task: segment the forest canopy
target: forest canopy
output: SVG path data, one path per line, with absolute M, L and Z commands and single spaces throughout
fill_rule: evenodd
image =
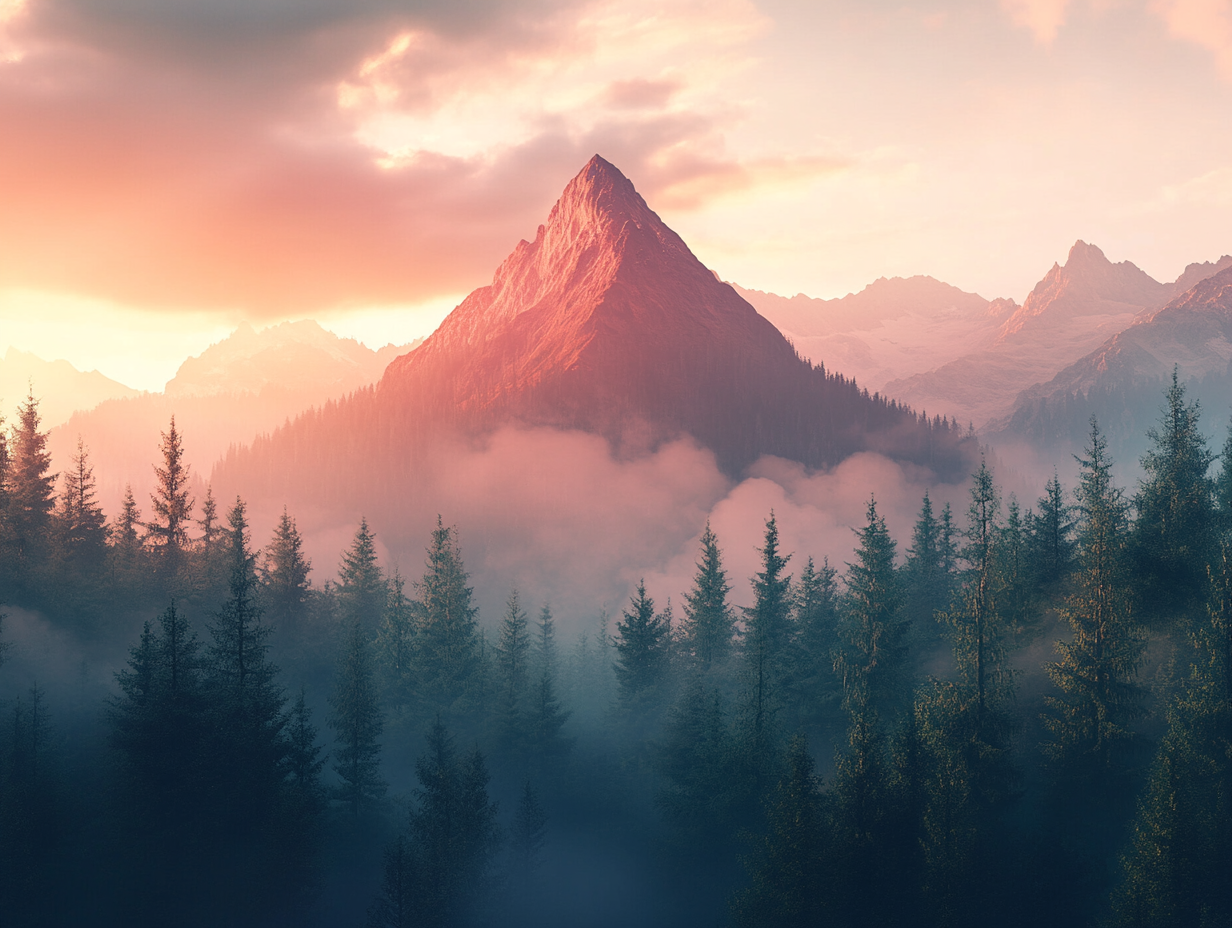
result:
M 1200 411 L 1174 375 L 1134 488 L 1117 486 L 1104 432 L 1092 419 L 1074 488 L 1052 476 L 1032 501 L 1004 495 L 991 456 L 979 462 L 959 511 L 923 496 L 910 537 L 894 538 L 871 491 L 850 563 L 830 563 L 830 552 L 784 551 L 776 513 L 766 513 L 750 606 L 737 607 L 720 537 L 702 525 L 691 585 L 658 602 L 642 582 L 610 617 L 597 606 L 573 641 L 559 638 L 553 606 L 506 590 L 501 615 L 480 616 L 457 525 L 439 517 L 412 576 L 388 568 L 363 513 L 336 566 L 310 563 L 294 513 L 283 511 L 270 538 L 254 539 L 245 500 L 196 496 L 174 418 L 162 436 L 155 493 L 103 513 L 87 447 L 54 468 L 32 394 L 0 434 L 0 601 L 74 638 L 109 675 L 105 695 L 61 677 L 15 688 L 2 661 L 15 655 L 0 623 L 0 908 L 6 924 L 205 925 L 735 924 L 741 926 L 907 924 L 1197 925 L 1232 921 L 1226 866 L 1232 850 L 1232 435 L 1217 454 L 1198 430 Z

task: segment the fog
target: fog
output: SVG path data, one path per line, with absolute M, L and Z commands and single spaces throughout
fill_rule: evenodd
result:
M 623 458 L 602 438 L 583 432 L 506 427 L 473 444 L 457 441 L 436 447 L 407 487 L 379 511 L 341 513 L 291 505 L 313 564 L 314 584 L 334 578 L 341 552 L 350 544 L 362 515 L 376 534 L 383 565 L 413 581 L 422 573 L 425 547 L 438 517 L 457 528 L 484 624 L 497 621 L 509 592 L 516 587 L 528 603 L 551 603 L 563 637 L 572 638 L 603 609 L 617 615 L 642 577 L 656 602 L 676 601 L 690 585 L 700 537 L 708 520 L 718 536 L 738 606 L 751 603 L 748 579 L 755 573 L 767 517 L 774 512 L 795 573 L 811 555 L 819 565 L 825 557 L 841 571 L 855 544 L 853 529 L 864 524 L 872 497 L 904 553 L 925 491 L 938 511 L 949 502 L 957 519 L 966 511 L 965 485 L 942 484 L 925 468 L 900 464 L 875 453 L 857 454 L 829 471 L 810 472 L 797 463 L 767 456 L 758 461 L 741 481 L 732 481 L 718 469 L 713 454 L 686 437 L 630 458 Z M 256 542 L 263 545 L 286 501 L 249 499 Z

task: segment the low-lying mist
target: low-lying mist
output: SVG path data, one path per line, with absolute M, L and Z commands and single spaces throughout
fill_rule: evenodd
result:
M 785 551 L 794 553 L 792 568 L 798 570 L 809 556 L 839 568 L 849 560 L 871 496 L 904 550 L 925 491 L 938 510 L 949 502 L 958 514 L 966 507 L 964 485 L 942 484 L 925 468 L 900 464 L 875 453 L 859 453 L 827 472 L 810 472 L 797 463 L 765 456 L 738 482 L 721 473 L 712 453 L 685 437 L 629 459 L 620 457 L 603 438 L 583 432 L 506 427 L 472 444 L 456 441 L 435 446 L 413 478 L 378 512 L 339 512 L 291 505 L 313 564 L 313 582 L 318 586 L 335 575 L 341 552 L 350 544 L 362 515 L 375 533 L 383 565 L 414 581 L 422 572 L 424 550 L 438 517 L 457 528 L 484 624 L 494 624 L 511 589 L 517 588 L 528 603 L 550 602 L 566 640 L 589 626 L 600 609 L 617 615 L 641 577 L 658 603 L 686 591 L 707 520 L 720 540 L 738 606 L 751 604 L 748 579 L 755 572 L 765 521 L 772 509 L 777 514 Z M 264 544 L 285 503 L 281 499 L 249 500 L 256 544 Z

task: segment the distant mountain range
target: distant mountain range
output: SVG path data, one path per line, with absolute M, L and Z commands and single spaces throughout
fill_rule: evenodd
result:
M 249 488 L 246 492 L 327 496 L 352 502 L 363 487 L 397 485 L 434 434 L 477 434 L 508 423 L 582 430 L 606 436 L 620 453 L 634 452 L 687 433 L 714 452 L 721 467 L 734 475 L 766 453 L 822 468 L 863 449 L 932 467 L 945 477 L 958 477 L 970 464 L 971 444 L 942 422 L 925 422 L 899 404 L 871 397 L 853 381 L 802 360 L 781 333 L 732 288 L 716 279 L 649 207 L 617 168 L 596 155 L 569 184 L 532 242 L 522 241 L 496 271 L 492 284 L 472 292 L 416 351 L 392 361 L 378 387 L 308 414 L 244 451 L 236 451 L 215 474 L 220 486 Z M 293 466 L 306 473 L 310 486 L 294 483 Z
M 1131 323 L 1140 314 L 1163 305 L 1173 292 L 1173 286 L 1159 283 L 1128 261 L 1112 264 L 1098 247 L 1079 241 L 1071 248 L 1065 266 L 1055 264 L 1012 315 L 1003 322 L 990 345 L 973 344 L 963 355 L 931 371 L 891 381 L 885 385 L 886 392 L 904 402 L 957 415 L 979 427 L 1010 409 L 1020 391 L 1054 376 L 1061 369 Z
M 186 458 L 200 479 L 207 478 L 213 465 L 232 445 L 248 443 L 307 410 L 367 386 L 380 378 L 389 360 L 414 348 L 419 342 L 373 350 L 352 339 L 339 338 L 311 320 L 272 326 L 258 331 L 245 323 L 227 338 L 184 362 L 163 393 L 135 393 L 107 400 L 77 412 L 50 432 L 49 445 L 57 469 L 67 464 L 81 436 L 95 466 L 102 501 L 108 512 L 116 512 L 125 484 L 131 484 L 141 507 L 146 508 L 162 431 L 166 430 L 173 414 L 184 437 Z M 55 395 L 36 380 L 36 393 Z
M 140 392 L 105 376 L 97 371 L 81 372 L 66 360 L 45 361 L 31 353 L 10 347 L 0 361 L 0 411 L 8 422 L 12 422 L 18 405 L 24 401 L 31 388 L 40 402 L 40 412 L 44 429 L 64 423 L 77 410 L 93 408 L 106 400 L 139 396 Z
M 1219 264 L 1200 266 L 1202 271 L 1215 266 L 1224 269 L 1203 279 L 1159 309 L 1143 315 L 1088 354 L 1063 369 L 1054 378 L 1023 391 L 1008 414 L 987 427 L 988 438 L 1004 443 L 1022 439 L 1041 449 L 1080 449 L 1089 431 L 1090 417 L 1096 416 L 1118 456 L 1134 461 L 1146 448 L 1145 430 L 1158 418 L 1163 391 L 1175 367 L 1193 398 L 1203 402 L 1207 430 L 1220 446 L 1232 402 L 1232 259 L 1224 258 Z
M 873 391 L 883 390 L 890 381 L 932 370 L 972 350 L 991 346 L 1003 324 L 1019 307 L 1011 299 L 988 300 L 924 275 L 907 278 L 880 278 L 858 293 L 831 300 L 816 299 L 800 294 L 790 298 L 734 286 L 738 293 L 781 330 L 804 357 L 840 372 Z

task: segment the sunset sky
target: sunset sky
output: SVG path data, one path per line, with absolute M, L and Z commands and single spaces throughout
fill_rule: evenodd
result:
M 930 274 L 966 289 L 1019 300 L 1078 237 L 1163 279 L 1232 251 L 1232 0 L 836 0 L 832 2 L 444 0 L 0 0 L 0 353 L 10 344 L 148 389 L 159 389 L 185 356 L 224 336 L 241 318 L 259 323 L 309 317 L 375 347 L 427 333 L 466 292 L 484 283 L 519 238 L 531 238 L 564 185 L 595 152 L 614 162 L 709 267 L 747 287 L 828 297 L 859 289 L 878 276 Z

